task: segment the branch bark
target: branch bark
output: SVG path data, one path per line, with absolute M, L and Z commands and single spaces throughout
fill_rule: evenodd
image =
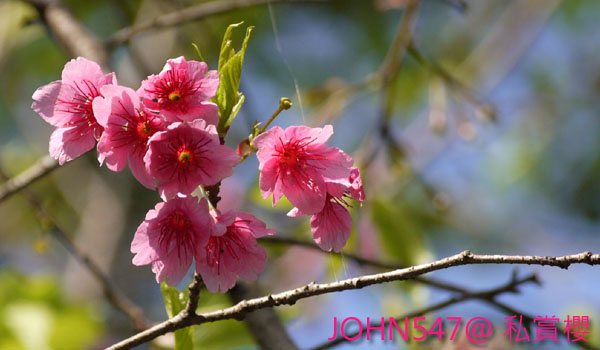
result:
M 115 33 L 106 41 L 106 46 L 111 47 L 126 43 L 136 35 L 143 32 L 176 26 L 189 22 L 201 20 L 207 17 L 246 8 L 273 3 L 326 2 L 330 0 L 230 0 L 226 1 L 214 1 L 200 4 L 159 16 L 150 21 L 137 25 L 121 29 Z
M 518 293 L 517 286 L 531 282 L 538 284 L 539 282 L 536 274 L 532 274 L 523 278 L 517 278 L 514 274 L 509 282 L 501 286 L 492 289 L 476 292 L 465 291 L 465 293 L 460 296 L 452 297 L 446 300 L 429 306 L 400 316 L 394 318 L 399 324 L 406 318 L 412 318 L 422 316 L 447 307 L 456 304 L 470 300 L 477 299 L 485 301 L 493 301 L 498 295 L 510 292 L 511 293 Z M 346 338 L 342 337 L 321 344 L 311 348 L 308 350 L 323 350 L 331 348 L 348 341 L 347 338 L 354 338 L 360 333 L 355 332 L 350 334 L 346 334 Z M 382 323 L 376 323 L 370 327 L 379 327 Z
M 40 159 L 32 166 L 13 178 L 7 180 L 0 188 L 0 203 L 14 194 L 30 185 L 32 183 L 59 167 L 58 162 L 50 156 L 48 155 Z
M 262 350 L 294 350 L 298 349 L 288 334 L 283 324 L 273 308 L 266 308 L 247 314 L 245 320 L 250 332 Z M 236 285 L 229 293 L 234 303 L 238 303 L 244 300 L 259 297 L 263 294 L 256 283 L 246 283 L 239 280 Z
M 565 269 L 574 264 L 600 265 L 600 255 L 589 252 L 562 256 L 526 256 L 504 255 L 476 255 L 467 250 L 461 253 L 429 263 L 377 274 L 367 275 L 343 280 L 331 283 L 318 284 L 313 282 L 301 287 L 279 293 L 242 301 L 231 307 L 211 312 L 184 317 L 181 313 L 174 317 L 147 330 L 122 341 L 108 348 L 114 350 L 128 349 L 167 333 L 191 325 L 196 325 L 228 319 L 242 319 L 251 311 L 283 305 L 293 305 L 299 300 L 319 295 L 348 290 L 360 289 L 369 286 L 394 281 L 409 280 L 427 273 L 457 266 L 483 264 L 507 264 L 553 266 Z
M 109 55 L 102 41 L 89 31 L 84 26 L 59 0 L 25 0 L 35 7 L 38 12 L 40 17 L 56 41 L 61 44 L 71 57 L 81 56 L 97 62 L 104 70 L 109 70 Z

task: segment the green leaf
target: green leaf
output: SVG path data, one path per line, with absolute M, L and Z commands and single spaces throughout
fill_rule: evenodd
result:
M 224 36 L 219 57 L 218 68 L 220 84 L 215 97 L 213 100 L 218 106 L 220 119 L 219 120 L 218 131 L 221 136 L 225 135 L 228 129 L 238 112 L 244 101 L 244 95 L 238 91 L 240 83 L 243 62 L 246 49 L 249 38 L 254 27 L 247 27 L 241 50 L 235 52 L 233 47 L 231 38 L 233 29 L 239 27 L 243 22 L 239 23 L 230 25 L 227 29 Z
M 168 286 L 164 280 L 160 286 L 164 301 L 166 310 L 170 319 L 183 310 L 186 306 L 188 298 L 187 293 L 182 293 L 176 288 Z M 193 350 L 193 327 L 190 327 L 185 328 L 174 331 L 175 341 L 175 350 Z

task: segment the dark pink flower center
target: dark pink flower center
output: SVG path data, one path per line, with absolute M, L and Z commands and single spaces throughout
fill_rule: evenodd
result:
M 57 102 L 57 110 L 63 112 L 72 114 L 74 116 L 69 121 L 65 123 L 64 127 L 76 126 L 76 129 L 80 136 L 84 136 L 92 133 L 97 140 L 101 136 L 103 129 L 97 122 L 94 116 L 92 106 L 92 102 L 94 98 L 101 95 L 97 87 L 90 80 L 84 80 L 71 86 L 75 92 L 71 100 L 67 100 L 59 99 Z
M 161 129 L 162 121 L 158 116 L 152 113 L 136 109 L 134 114 L 126 112 L 121 113 L 117 115 L 122 119 L 118 122 L 109 122 L 111 136 L 111 140 L 114 148 L 127 147 L 133 147 L 141 151 L 145 152 L 148 139 L 155 133 Z M 122 110 L 126 110 L 121 101 L 120 102 Z
M 136 128 L 137 134 L 141 139 L 146 139 L 146 140 L 151 136 L 150 134 L 152 130 L 150 125 L 150 121 L 149 120 L 145 120 L 143 121 L 139 121 Z
M 310 174 L 309 169 L 322 171 L 326 168 L 319 166 L 319 161 L 326 160 L 327 158 L 317 153 L 311 152 L 309 146 L 316 141 L 314 138 L 306 137 L 301 139 L 291 140 L 284 142 L 281 138 L 279 144 L 275 145 L 275 153 L 272 155 L 279 158 L 279 166 L 277 170 L 277 177 L 283 181 L 291 181 L 297 184 L 303 184 L 310 187 L 314 186 L 314 180 Z
M 178 257 L 187 256 L 189 254 L 193 254 L 193 248 L 196 243 L 196 237 L 193 230 L 192 222 L 184 211 L 179 209 L 174 211 L 161 220 L 159 224 L 160 228 L 160 233 L 159 244 L 162 250 L 169 251 L 176 248 Z
M 161 109 L 178 110 L 182 110 L 187 108 L 187 103 L 188 97 L 195 95 L 201 86 L 201 82 L 192 80 L 187 77 L 187 71 L 177 70 L 170 69 L 160 79 L 156 81 L 151 89 L 146 89 L 147 92 L 155 96 L 155 101 L 159 104 Z
M 185 146 L 180 146 L 177 152 L 177 155 L 178 163 L 182 165 L 183 166 L 189 166 L 193 159 L 193 155 L 192 154 Z
M 179 101 L 182 97 L 178 90 L 173 92 L 171 92 L 168 96 L 169 100 L 174 101 Z

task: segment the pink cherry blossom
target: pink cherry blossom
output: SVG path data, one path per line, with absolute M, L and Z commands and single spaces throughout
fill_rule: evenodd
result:
M 131 244 L 131 252 L 135 254 L 133 264 L 137 266 L 152 264 L 152 270 L 156 275 L 156 281 L 160 282 L 166 279 L 169 285 L 174 286 L 181 282 L 192 263 L 197 249 L 202 246 L 206 246 L 210 235 L 212 219 L 208 210 L 207 200 L 203 199 L 199 202 L 197 198 L 191 197 L 176 197 L 166 202 L 158 203 L 155 208 L 147 213 L 145 220 L 138 228 Z
M 214 293 L 218 291 L 223 293 L 232 288 L 235 284 L 238 276 L 248 281 L 253 281 L 257 279 L 257 275 L 263 271 L 266 265 L 266 251 L 257 243 L 256 239 L 266 235 L 276 234 L 274 230 L 266 228 L 264 223 L 252 215 L 246 213 L 229 211 L 215 218 L 216 222 L 207 246 L 198 246 L 196 258 L 196 272 L 201 275 L 208 290 Z
M 50 137 L 49 151 L 51 156 L 58 160 L 61 165 L 80 156 L 93 148 L 103 132 L 103 127 L 97 123 L 92 107 L 92 103 L 95 98 L 101 95 L 100 88 L 105 85 L 116 84 L 116 78 L 114 73 L 104 74 L 99 65 L 82 57 L 68 61 L 62 72 L 62 79 L 38 88 L 32 96 L 33 100 L 32 109 L 37 113 L 47 122 L 57 128 Z
M 170 125 L 166 131 L 158 132 L 149 139 L 149 147 L 144 159 L 148 173 L 158 182 L 160 196 L 164 198 L 172 198 L 178 193 L 186 195 L 191 193 L 200 185 L 214 185 L 224 178 L 232 175 L 233 171 L 232 167 L 240 161 L 239 156 L 232 149 L 220 144 L 215 125 L 206 125 L 205 120 L 197 120 L 190 123 L 177 122 Z
M 98 144 L 98 149 L 100 162 L 105 159 L 108 169 L 115 171 L 122 171 L 128 163 L 134 176 L 145 186 L 151 189 L 156 187 L 155 182 L 146 169 L 143 158 L 148 148 L 147 144 L 150 137 L 155 133 L 166 129 L 165 122 L 156 114 L 149 110 L 140 103 L 140 98 L 133 89 L 116 85 L 106 85 L 101 88 L 102 95 L 95 99 L 93 103 L 93 110 L 98 123 L 104 127 L 104 132 Z
M 349 185 L 342 185 L 338 183 L 327 183 L 327 195 L 325 205 L 321 211 L 312 215 L 310 220 L 311 232 L 315 241 L 323 250 L 340 252 L 345 245 L 350 236 L 352 227 L 352 217 L 346 207 L 351 206 L 347 203 L 346 199 L 350 198 L 362 202 L 365 197 L 362 181 L 358 168 L 352 168 L 350 174 L 349 181 Z M 293 208 L 287 215 L 293 217 L 307 215 L 297 208 Z
M 350 167 L 354 164 L 352 158 L 339 149 L 326 146 L 325 143 L 333 133 L 332 125 L 328 125 L 323 128 L 312 128 L 304 126 L 293 126 L 283 130 L 277 126 L 258 136 L 254 139 L 253 144 L 258 150 L 257 155 L 259 162 L 260 178 L 259 183 L 262 195 L 265 199 L 273 193 L 273 207 L 284 194 L 292 204 L 305 214 L 312 214 L 320 212 L 325 205 L 327 193 L 327 183 L 336 183 L 349 186 Z
M 182 56 L 174 59 L 169 59 L 161 72 L 157 75 L 152 75 L 142 82 L 141 86 L 138 90 L 139 95 L 144 98 L 144 102 L 149 108 L 157 110 L 169 121 L 173 122 L 180 121 L 188 121 L 196 119 L 203 119 L 209 124 L 218 125 L 218 107 L 213 103 L 207 101 L 215 96 L 219 83 L 218 72 L 214 70 L 208 71 L 207 63 L 195 61 L 188 61 Z
M 322 211 L 311 216 L 310 222 L 311 228 L 311 232 L 315 241 L 320 248 L 327 251 L 331 251 L 332 249 L 336 252 L 340 252 L 345 245 L 351 234 L 352 222 L 352 217 L 346 208 L 332 197 L 329 197 Z

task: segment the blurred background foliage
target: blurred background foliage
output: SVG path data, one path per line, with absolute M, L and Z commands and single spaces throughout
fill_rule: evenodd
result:
M 405 0 L 343 0 L 319 4 L 276 4 L 249 8 L 135 36 L 128 44 L 112 47 L 111 61 L 120 83 L 136 89 L 143 78 L 160 70 L 167 58 L 184 55 L 189 59 L 199 59 L 191 43 L 197 44 L 210 67 L 215 68 L 221 40 L 226 25 L 243 21 L 256 27 L 247 50 L 241 86 L 247 99 L 226 140 L 233 147 L 250 133 L 254 120 L 264 121 L 276 110 L 280 96 L 292 97 L 295 108 L 282 114 L 275 123 L 280 125 L 333 123 L 336 131 L 330 143 L 353 155 L 363 174 L 368 200 L 353 209 L 354 233 L 345 251 L 383 260 L 413 265 L 469 249 L 479 253 L 561 255 L 596 249 L 600 246 L 600 83 L 599 2 L 578 0 L 421 0 L 413 40 L 416 51 L 406 54 L 388 86 L 368 83 L 389 50 L 405 6 Z M 101 348 L 133 333 L 131 323 L 104 300 L 98 284 L 48 233 L 50 227 L 19 194 L 0 204 L 0 349 Z M 142 306 L 148 319 L 156 321 L 167 318 L 160 290 L 149 267 L 133 267 L 129 245 L 135 229 L 160 198 L 134 181 L 128 171 L 116 174 L 98 166 L 93 151 L 30 186 L 44 207 L 102 267 L 123 292 Z M 32 6 L 17 0 L 1 0 L 0 5 L 0 166 L 5 173 L 15 175 L 46 154 L 51 128 L 30 109 L 33 90 L 58 78 L 68 56 L 46 31 Z M 398 315 L 446 298 L 448 293 L 409 283 L 394 283 L 366 289 L 318 297 L 278 310 L 294 339 L 302 348 L 318 344 L 329 338 L 332 318 Z M 521 269 L 538 271 L 543 287 L 526 286 L 518 295 L 504 295 L 500 299 L 532 315 L 587 314 L 593 321 L 592 339 L 598 344 L 600 271 L 578 265 L 567 271 L 544 268 Z M 299 247 L 266 244 L 270 262 L 259 280 L 266 292 L 280 291 L 313 281 L 329 281 L 377 271 L 331 255 Z M 251 155 L 222 186 L 221 209 L 236 208 L 256 214 L 282 235 L 310 240 L 307 218 L 286 218 L 290 205 L 284 201 L 274 208 L 260 198 L 256 158 Z M 105 40 L 119 29 L 203 2 L 188 0 L 68 1 L 64 2 L 93 33 Z M 194 327 L 195 344 L 199 349 L 252 348 L 254 343 L 241 322 L 228 321 Z M 489 288 L 509 280 L 511 266 L 474 266 L 441 271 L 434 276 L 471 288 Z M 473 300 L 437 313 L 442 316 L 487 317 L 501 325 L 506 315 Z M 228 297 L 201 292 L 199 309 L 207 311 L 230 305 Z M 372 343 L 373 348 L 440 348 L 439 344 Z M 174 339 L 166 335 L 147 347 L 170 348 Z M 464 340 L 444 344 L 447 349 L 472 347 Z M 544 345 L 544 349 L 568 347 L 565 342 Z M 500 340 L 489 348 L 512 348 Z M 241 42 L 243 31 L 236 32 L 235 39 Z

